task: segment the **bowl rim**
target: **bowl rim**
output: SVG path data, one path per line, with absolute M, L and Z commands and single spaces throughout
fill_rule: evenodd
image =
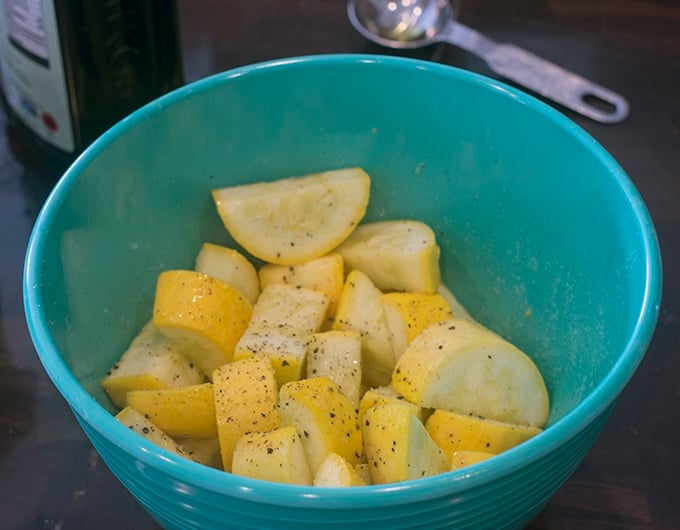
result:
M 637 369 L 651 340 L 658 319 L 662 280 L 660 251 L 652 219 L 634 184 L 613 157 L 587 132 L 560 112 L 534 97 L 500 81 L 452 66 L 418 59 L 384 55 L 343 53 L 299 56 L 265 61 L 226 70 L 189 83 L 143 106 L 116 124 L 98 138 L 72 163 L 50 193 L 39 213 L 29 239 L 24 265 L 23 296 L 26 320 L 35 349 L 46 372 L 79 420 L 137 460 L 181 481 L 221 494 L 265 504 L 293 507 L 341 508 L 350 503 L 354 507 L 382 507 L 414 502 L 474 488 L 519 470 L 564 443 L 606 412 Z M 599 159 L 624 193 L 640 226 L 645 252 L 645 281 L 642 307 L 628 341 L 611 370 L 580 403 L 534 438 L 490 460 L 465 469 L 405 482 L 356 488 L 324 488 L 278 484 L 237 476 L 192 462 L 163 450 L 133 433 L 117 421 L 77 380 L 59 353 L 47 326 L 40 293 L 41 265 L 50 226 L 75 181 L 92 160 L 120 135 L 140 122 L 191 95 L 212 89 L 237 78 L 285 68 L 314 68 L 319 66 L 356 65 L 361 63 L 406 70 L 422 70 L 476 85 L 485 90 L 501 92 L 565 130 Z

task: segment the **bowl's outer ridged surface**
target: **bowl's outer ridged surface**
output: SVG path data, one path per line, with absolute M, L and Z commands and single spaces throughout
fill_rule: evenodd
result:
M 200 528 L 262 529 L 267 528 L 346 528 L 347 524 L 368 525 L 372 528 L 399 529 L 431 528 L 436 529 L 521 528 L 527 525 L 555 492 L 556 485 L 562 484 L 585 456 L 609 415 L 610 408 L 585 429 L 564 444 L 559 451 L 548 455 L 488 486 L 470 490 L 452 487 L 452 493 L 437 500 L 418 505 L 395 503 L 358 508 L 349 515 L 346 510 L 314 510 L 314 501 L 310 499 L 308 511 L 286 508 L 269 513 L 259 505 L 243 501 L 221 502 L 219 497 L 211 501 L 191 493 L 192 485 L 176 483 L 172 492 L 157 487 L 158 484 L 173 484 L 173 476 L 158 473 L 152 468 L 119 456 L 108 440 L 83 426 L 102 458 L 122 482 L 165 528 L 181 529 Z M 181 490 L 189 491 L 189 495 L 182 495 Z

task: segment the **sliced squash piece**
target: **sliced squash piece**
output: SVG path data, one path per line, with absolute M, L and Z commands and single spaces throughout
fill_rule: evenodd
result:
M 128 395 L 128 404 L 143 414 L 148 419 L 171 437 L 215 438 L 217 434 L 214 403 L 213 386 L 210 382 L 203 384 L 156 390 L 139 390 L 131 391 Z
M 446 299 L 439 294 L 429 294 L 410 292 L 392 292 L 383 294 L 382 299 L 385 310 L 386 320 L 391 334 L 394 353 L 396 360 L 401 356 L 410 342 L 421 332 L 435 322 L 452 319 L 452 312 Z
M 397 363 L 392 378 L 393 387 L 409 400 L 426 407 L 453 411 L 520 425 L 544 427 L 549 413 L 549 398 L 543 377 L 530 357 L 489 329 L 464 319 L 453 319 L 434 324 L 418 335 L 409 345 Z
M 425 428 L 407 403 L 393 403 L 377 406 L 366 411 L 363 418 L 363 426 L 364 446 L 373 484 L 384 484 L 421 478 L 438 474 L 449 470 L 449 460 L 430 437 Z
M 384 291 L 406 291 L 428 293 L 434 293 L 440 283 L 440 251 L 434 232 L 427 224 L 413 220 L 388 220 L 371 222 L 361 225 L 335 250 L 344 257 L 346 270 L 358 269 L 368 275 L 378 288 Z
M 237 289 L 244 294 L 251 304 L 255 303 L 260 291 L 260 287 L 258 273 L 254 266 L 245 256 L 235 249 L 207 242 L 201 246 L 195 260 L 195 270 L 217 278 Z
M 168 270 L 160 274 L 157 281 L 153 312 L 153 322 L 158 330 L 179 345 L 182 352 L 208 376 L 219 366 L 232 360 L 234 348 L 248 324 L 252 311 L 251 304 L 240 291 L 209 275 L 195 271 L 183 270 Z
M 357 331 L 361 334 L 362 344 L 362 367 L 364 383 L 369 386 L 380 386 L 389 384 L 390 378 L 395 362 L 391 338 L 386 319 L 382 298 L 382 292 L 377 288 L 366 274 L 357 270 L 352 270 L 347 276 L 339 302 L 336 317 L 332 327 L 336 330 L 349 331 Z
M 266 262 L 286 265 L 302 263 L 322 256 L 333 250 L 349 236 L 364 216 L 370 195 L 370 177 L 362 168 L 353 167 L 264 182 L 220 188 L 212 191 L 212 196 L 224 225 L 235 240 L 252 255 Z
M 409 402 L 402 396 L 391 386 L 382 386 L 369 389 L 365 391 L 361 398 L 359 408 L 359 421 L 363 426 L 363 418 L 367 410 L 373 407 L 395 402 L 407 403 L 412 408 L 415 415 L 420 421 L 424 421 L 424 411 L 419 405 Z
M 306 371 L 307 377 L 326 376 L 338 385 L 339 389 L 350 401 L 355 409 L 358 408 L 361 395 L 362 372 L 361 367 L 361 337 L 358 331 L 327 331 L 311 334 L 307 350 L 307 367 Z
M 127 404 L 127 393 L 133 390 L 171 388 L 202 383 L 205 379 L 205 374 L 182 354 L 178 346 L 171 340 L 159 332 L 152 322 L 147 322 L 131 342 L 120 358 L 101 381 L 102 386 L 114 404 L 119 410 L 124 408 Z
M 324 293 L 305 288 L 297 288 L 291 285 L 274 283 L 266 286 L 262 291 L 253 309 L 253 313 L 247 328 L 235 346 L 234 359 L 238 360 L 254 356 L 265 356 L 270 359 L 275 370 L 278 384 L 282 385 L 289 381 L 299 379 L 304 372 L 307 349 L 310 335 L 319 330 L 322 325 L 328 306 L 328 298 Z
M 312 485 L 313 479 L 298 432 L 292 425 L 265 432 L 252 432 L 244 434 L 238 441 L 234 449 L 231 473 L 256 479 L 280 483 L 302 485 Z
M 457 451 L 482 451 L 499 454 L 527 440 L 540 433 L 542 429 L 525 425 L 517 425 L 497 421 L 468 414 L 463 414 L 438 409 L 431 414 L 424 425 L 433 439 L 442 449 L 446 454 L 451 455 Z
M 350 465 L 343 457 L 335 453 L 329 453 L 318 468 L 313 481 L 313 486 L 324 487 L 348 487 L 366 485 L 366 483 L 362 477 L 357 471 L 354 466 Z
M 280 421 L 277 409 L 278 391 L 273 368 L 269 358 L 258 356 L 225 364 L 214 371 L 213 378 L 216 419 L 223 467 L 225 471 L 231 471 L 233 452 L 237 442 L 246 432 L 265 432 L 279 427 Z
M 362 453 L 362 439 L 356 411 L 346 396 L 342 394 L 336 384 L 326 377 L 316 377 L 287 383 L 280 388 L 279 397 L 279 412 L 282 426 L 291 425 L 296 427 L 301 437 L 312 473 L 315 474 L 323 461 L 330 453 L 337 453 L 353 465 L 358 463 Z
M 296 265 L 287 265 L 265 264 L 258 270 L 260 286 L 263 288 L 272 283 L 284 283 L 298 288 L 302 287 L 322 292 L 327 295 L 329 302 L 326 321 L 322 327 L 328 329 L 334 320 L 338 302 L 344 283 L 344 263 L 342 257 L 337 252 Z
M 186 457 L 188 456 L 178 444 L 168 435 L 151 422 L 140 412 L 129 406 L 116 413 L 115 418 L 135 433 L 164 449 L 179 456 Z

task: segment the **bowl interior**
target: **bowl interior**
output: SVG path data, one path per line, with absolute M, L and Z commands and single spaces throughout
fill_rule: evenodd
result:
M 533 358 L 545 376 L 552 402 L 551 423 L 556 422 L 581 402 L 621 364 L 615 387 L 621 387 L 638 364 L 654 325 L 659 266 L 653 228 L 639 196 L 623 172 L 593 140 L 561 115 L 502 85 L 446 67 L 386 58 L 339 56 L 268 63 L 221 74 L 182 89 L 147 106 L 109 131 L 77 161 L 57 186 L 39 219 L 28 260 L 28 320 L 47 369 L 57 370 L 56 350 L 77 380 L 105 407 L 112 409 L 98 382 L 150 315 L 156 278 L 166 268 L 190 268 L 202 242 L 233 244 L 217 216 L 209 192 L 213 187 L 264 180 L 359 164 L 373 177 L 373 189 L 367 219 L 418 218 L 434 227 L 442 248 L 443 279 L 475 317 L 516 344 Z M 596 414 L 616 396 L 601 395 Z

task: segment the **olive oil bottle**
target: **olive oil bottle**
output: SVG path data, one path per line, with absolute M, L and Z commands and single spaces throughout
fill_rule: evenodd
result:
M 48 153 L 71 157 L 76 155 L 113 124 L 152 99 L 179 86 L 183 79 L 177 7 L 175 0 L 4 0 L 0 6 L 0 67 L 4 103 L 11 122 L 26 132 Z

